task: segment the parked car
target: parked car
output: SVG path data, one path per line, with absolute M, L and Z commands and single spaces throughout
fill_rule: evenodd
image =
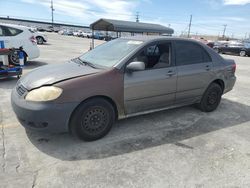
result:
M 95 32 L 93 38 L 96 39 L 100 40 L 104 40 L 105 36 L 103 33 L 96 32 L 96 34 Z
M 73 34 L 73 36 L 82 37 L 83 35 L 81 30 L 77 30 L 79 31 L 74 31 Z
M 37 42 L 32 31 L 27 27 L 17 25 L 7 24 L 0 24 L 0 41 L 4 41 L 5 48 L 18 48 L 22 47 L 23 48 L 24 56 L 24 61 L 26 64 L 27 58 L 31 60 L 39 57 L 40 53 L 38 48 L 37 46 Z M 15 65 L 20 63 L 19 62 L 18 51 L 16 51 L 16 52 L 9 56 L 9 61 L 10 63 Z
M 239 55 L 243 57 L 246 56 L 250 56 L 250 45 L 247 43 L 230 43 L 220 46 L 215 46 L 214 49 L 216 52 L 226 54 L 230 54 Z
M 211 48 L 213 48 L 215 44 L 215 43 L 211 41 L 209 41 L 205 44 Z
M 116 120 L 128 117 L 191 104 L 197 104 L 202 111 L 211 112 L 217 108 L 221 100 L 222 95 L 232 90 L 236 80 L 235 73 L 236 65 L 234 61 L 225 59 L 206 45 L 193 40 L 157 36 L 155 37 L 140 37 L 120 38 L 105 43 L 75 59 L 63 64 L 44 66 L 28 73 L 19 80 L 11 95 L 12 106 L 19 121 L 25 128 L 37 130 L 59 132 L 69 131 L 76 135 L 80 138 L 87 141 L 99 139 L 107 134 Z
M 92 38 L 92 32 L 82 32 L 82 36 L 86 38 Z
M 33 33 L 37 41 L 37 44 L 43 44 L 47 42 L 48 40 L 47 34 L 46 36 L 44 33 L 39 32 L 35 32 Z
M 73 31 L 72 30 L 68 30 L 62 29 L 64 30 L 61 30 L 57 33 L 61 35 L 65 35 L 72 36 L 73 35 Z
M 64 35 L 73 36 L 73 31 L 71 30 L 66 30 L 66 33 L 65 31 Z
M 117 36 L 109 34 L 109 35 L 104 36 L 104 40 L 107 41 L 113 40 L 117 38 Z
M 65 30 L 61 30 L 57 32 L 59 33 L 57 34 L 64 35 L 62 34 L 66 31 Z
M 52 27 L 50 26 L 48 27 L 39 27 L 38 26 L 37 31 L 44 32 L 53 32 L 54 31 Z

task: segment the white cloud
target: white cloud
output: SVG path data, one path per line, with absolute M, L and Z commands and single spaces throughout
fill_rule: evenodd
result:
M 223 0 L 225 5 L 242 5 L 249 4 L 250 2 L 250 0 Z
M 73 1 L 69 0 L 53 0 L 54 4 L 55 14 L 58 14 L 67 15 L 71 17 L 75 17 L 84 21 L 84 23 L 90 23 L 100 18 L 108 18 L 128 20 L 134 20 L 136 16 L 134 16 L 136 11 L 135 9 L 139 2 L 138 0 L 112 0 L 114 1 L 108 0 L 77 0 Z M 50 0 L 21 0 L 26 3 L 36 4 L 40 4 L 49 8 L 50 8 Z M 54 20 L 57 20 L 56 16 Z M 148 0 L 143 0 L 146 1 L 150 1 Z

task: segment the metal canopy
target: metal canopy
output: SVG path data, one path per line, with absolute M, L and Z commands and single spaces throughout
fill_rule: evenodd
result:
M 159 24 L 143 23 L 139 22 L 135 22 L 118 20 L 106 19 L 102 18 L 91 24 L 90 27 L 93 30 L 111 31 L 118 32 L 125 32 L 144 33 L 153 33 L 168 34 L 170 35 L 174 33 L 174 30 L 170 28 L 163 26 Z

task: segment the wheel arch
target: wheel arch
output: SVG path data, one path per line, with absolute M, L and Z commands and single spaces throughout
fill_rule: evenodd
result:
M 225 86 L 225 84 L 223 80 L 221 79 L 216 79 L 212 81 L 210 85 L 213 83 L 215 83 L 219 85 L 222 89 L 223 93 L 224 92 Z
M 22 50 L 25 56 L 28 57 L 28 53 L 27 55 L 26 51 Z
M 42 38 L 44 41 L 44 37 L 39 35 L 34 38 Z
M 80 106 L 87 101 L 90 100 L 97 98 L 99 98 L 103 99 L 107 101 L 113 106 L 115 113 L 115 118 L 117 121 L 118 117 L 118 110 L 117 105 L 113 99 L 107 96 L 101 95 L 94 95 L 96 96 L 92 96 L 83 100 L 83 101 L 79 103 L 71 113 L 70 116 L 68 123 L 68 128 L 70 125 L 70 123 L 73 115 L 78 108 Z M 70 131 L 70 128 L 69 129 Z

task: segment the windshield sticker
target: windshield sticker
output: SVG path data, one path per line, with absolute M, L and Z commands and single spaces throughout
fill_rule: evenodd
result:
M 143 43 L 143 41 L 137 41 L 131 40 L 127 42 L 127 44 L 131 44 L 138 45 Z

